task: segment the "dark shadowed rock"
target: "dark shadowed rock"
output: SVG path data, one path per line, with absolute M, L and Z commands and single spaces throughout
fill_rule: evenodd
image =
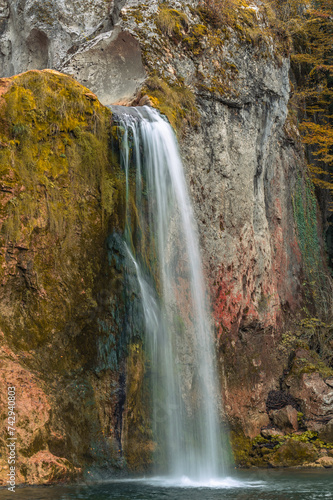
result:
M 321 425 L 318 429 L 318 438 L 323 441 L 326 442 L 333 442 L 333 419 L 327 423 L 323 425 Z
M 270 413 L 270 417 L 273 423 L 273 425 L 285 432 L 292 432 L 298 430 L 298 422 L 297 418 L 298 414 L 297 410 L 290 405 L 278 410 L 272 410 Z

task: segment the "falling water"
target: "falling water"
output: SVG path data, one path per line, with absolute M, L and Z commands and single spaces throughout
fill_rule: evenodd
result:
M 212 328 L 208 315 L 198 242 L 191 204 L 188 196 L 183 168 L 174 133 L 167 121 L 151 108 L 123 108 L 115 105 L 112 109 L 119 128 L 122 132 L 121 149 L 121 163 L 126 175 L 126 246 L 130 262 L 135 268 L 140 288 L 146 331 L 147 357 L 149 361 L 150 380 L 152 400 L 152 422 L 155 439 L 157 443 L 156 460 L 161 470 L 173 477 L 185 476 L 197 480 L 217 477 L 223 474 L 223 455 L 219 417 L 219 389 L 215 366 Z M 130 230 L 131 224 L 129 206 L 130 186 L 135 182 L 134 194 L 138 220 L 137 226 L 141 229 L 141 235 L 134 238 Z M 147 227 L 151 235 L 147 238 Z

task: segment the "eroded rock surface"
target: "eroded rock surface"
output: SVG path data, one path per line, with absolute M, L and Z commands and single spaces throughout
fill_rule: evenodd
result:
M 298 349 L 295 353 L 295 356 L 289 373 L 283 383 L 289 394 L 298 400 L 302 411 L 305 415 L 308 428 L 318 431 L 333 418 L 333 390 L 330 384 L 331 378 L 326 376 L 326 373 L 317 372 L 314 364 L 318 358 L 315 354 L 310 351 L 302 349 Z
M 197 221 L 217 340 L 219 369 L 224 385 L 225 414 L 235 432 L 252 439 L 271 423 L 265 403 L 271 390 L 281 390 L 280 380 L 288 366 L 291 345 L 282 342 L 282 335 L 292 329 L 301 304 L 305 264 L 297 228 L 297 208 L 304 212 L 311 196 L 305 177 L 304 157 L 295 121 L 288 111 L 290 93 L 288 51 L 265 33 L 265 21 L 252 4 L 245 9 L 261 34 L 260 43 L 249 35 L 244 24 L 233 30 L 229 25 L 218 34 L 199 13 L 197 1 L 146 2 L 139 0 L 82 1 L 0 0 L 0 70 L 3 77 L 29 69 L 51 67 L 73 74 L 105 103 L 128 101 L 137 93 L 135 103 L 151 103 L 166 114 L 177 129 Z M 124 278 L 120 263 L 113 263 L 113 274 L 106 276 L 102 262 L 108 258 L 123 259 L 116 237 L 104 247 L 107 232 L 95 233 L 103 218 L 95 200 L 100 196 L 108 202 L 108 214 L 115 214 L 113 222 L 121 233 L 121 224 L 112 200 L 122 191 L 113 178 L 107 177 L 102 187 L 87 185 L 81 194 L 90 213 L 83 212 L 89 226 L 81 225 L 79 201 L 74 210 L 75 230 L 72 241 L 65 237 L 64 218 L 57 213 L 59 192 L 68 194 L 64 205 L 74 197 L 66 191 L 68 172 L 60 172 L 68 158 L 77 166 L 77 157 L 71 146 L 87 147 L 84 125 L 66 118 L 65 141 L 46 153 L 53 172 L 40 182 L 55 198 L 43 198 L 43 187 L 38 187 L 36 196 L 41 198 L 39 217 L 33 217 L 34 240 L 30 242 L 26 227 L 17 246 L 2 246 L 6 259 L 3 269 L 4 288 L 2 309 L 6 330 L 6 339 L 17 351 L 33 345 L 32 368 L 42 359 L 41 381 L 55 350 L 56 388 L 52 386 L 53 372 L 48 381 L 47 397 L 54 393 L 56 403 L 45 402 L 45 427 L 48 417 L 48 403 L 55 408 L 49 442 L 28 455 L 34 465 L 38 456 L 45 465 L 55 460 L 60 468 L 69 459 L 74 468 L 90 460 L 101 464 L 108 454 L 113 465 L 120 466 L 123 445 L 133 469 L 140 466 L 140 450 L 144 449 L 145 465 L 149 465 L 154 446 L 147 422 L 147 408 L 141 409 L 144 374 L 140 341 L 126 360 L 120 357 L 115 345 L 132 331 L 140 340 L 140 327 L 135 322 L 137 302 L 125 307 L 114 291 Z M 305 421 L 310 429 L 312 421 L 326 437 L 331 435 L 332 401 L 332 377 L 322 375 L 316 365 L 309 371 L 284 377 L 283 390 L 301 401 Z M 9 168 L 2 192 L 4 223 L 8 223 L 8 206 L 16 207 L 12 200 L 29 191 L 16 182 L 15 175 Z M 59 113 L 73 92 L 79 106 L 74 115 L 97 101 L 87 88 L 78 94 L 72 88 L 59 103 Z M 32 129 L 17 112 L 11 115 L 13 140 L 21 142 Z M 10 325 L 19 314 L 33 330 L 30 339 L 15 337 Z M 275 455 L 274 464 L 296 465 L 298 455 L 286 446 Z M 59 115 L 43 132 L 45 141 L 64 132 Z M 41 250 L 59 247 L 66 250 L 66 258 L 51 254 L 45 262 L 34 261 Z M 174 28 L 165 28 L 159 17 L 160 8 L 173 8 Z M 301 443 L 298 452 L 309 462 L 316 460 L 317 452 Z M 3 138 L 4 165 L 10 165 L 9 138 Z M 30 93 L 20 108 L 36 113 Z M 194 378 L 190 368 L 184 371 L 184 385 L 190 387 Z M 36 469 L 29 477 L 47 478 L 42 470 Z M 287 420 L 296 429 L 294 406 Z M 58 232 L 57 237 L 44 235 L 50 226 Z M 73 430 L 69 416 L 74 407 L 76 426 Z M 134 383 L 128 387 L 124 379 L 126 370 Z M 18 231 L 18 223 L 13 214 L 11 231 Z M 97 119 L 89 124 L 91 132 L 99 127 Z M 60 270 L 58 275 L 50 264 L 56 259 Z M 95 117 L 96 109 L 89 108 L 85 116 Z M 310 220 L 317 228 L 316 207 Z M 136 290 L 133 276 L 127 287 Z M 73 400 L 73 408 L 68 405 L 68 392 Z M 34 436 L 33 421 L 27 434 Z M 36 136 L 33 151 L 39 151 Z M 124 316 L 130 325 L 121 325 Z M 9 82 L 1 82 L 5 92 Z M 49 321 L 51 302 L 53 323 Z M 284 426 L 276 417 L 275 425 Z M 94 156 L 94 166 L 101 161 Z M 130 422 L 137 433 L 131 433 Z
M 130 33 L 114 27 L 119 18 L 119 12 L 126 0 L 71 1 L 63 0 L 57 2 L 34 0 L 25 1 L 17 0 L 10 2 L 1 0 L 0 7 L 0 77 L 7 77 L 31 69 L 53 68 L 71 74 L 97 94 L 103 103 L 108 104 L 132 99 L 146 76 L 141 59 L 141 52 L 138 42 Z
M 146 74 L 141 57 L 141 50 L 138 42 L 129 32 L 123 31 L 118 27 L 112 31 L 100 35 L 80 48 L 77 53 L 62 65 L 62 71 L 72 75 L 79 81 L 93 90 L 98 96 L 101 102 L 105 104 L 118 103 L 125 103 L 132 100 L 140 86 L 146 78 Z
M 274 425 L 278 428 L 287 433 L 289 432 L 293 432 L 298 430 L 298 413 L 296 409 L 289 405 L 281 409 L 270 412 L 270 417 Z

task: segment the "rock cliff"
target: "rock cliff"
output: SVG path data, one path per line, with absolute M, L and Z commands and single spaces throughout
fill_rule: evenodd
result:
M 307 174 L 295 111 L 290 103 L 289 40 L 276 29 L 273 12 L 258 2 L 239 2 L 238 8 L 222 22 L 199 1 L 142 2 L 138 0 L 69 2 L 13 1 L 0 0 L 0 76 L 7 77 L 31 69 L 53 68 L 75 77 L 86 89 L 72 79 L 53 72 L 30 72 L 17 78 L 2 80 L 1 191 L 2 246 L 1 327 L 2 340 L 1 397 L 6 394 L 8 378 L 19 387 L 22 406 L 18 431 L 21 442 L 20 481 L 43 482 L 68 478 L 104 467 L 123 468 L 123 456 L 131 470 L 149 466 L 154 445 L 151 438 L 142 346 L 142 320 L 135 277 L 124 274 L 124 257 L 117 236 L 122 230 L 123 178 L 109 147 L 113 137 L 109 114 L 92 92 L 104 103 L 151 104 L 162 110 L 177 131 L 197 220 L 206 277 L 212 305 L 226 418 L 231 428 L 236 461 L 242 465 L 288 465 L 319 460 L 331 450 L 333 406 L 330 381 L 333 374 L 307 342 L 313 322 L 304 323 L 304 306 L 312 316 L 326 306 L 329 288 L 316 199 Z M 133 290 L 134 301 L 124 299 L 124 282 Z M 303 433 L 298 442 L 293 433 Z

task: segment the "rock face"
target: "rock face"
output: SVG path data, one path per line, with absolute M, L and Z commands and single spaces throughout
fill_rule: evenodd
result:
M 297 416 L 298 418 L 298 413 L 296 409 L 289 405 L 279 410 L 272 411 L 270 415 L 273 425 L 287 433 L 293 432 L 298 430 L 298 423 Z
M 137 41 L 130 33 L 121 31 L 120 27 L 116 27 L 112 32 L 102 34 L 86 44 L 77 51 L 69 60 L 65 62 L 61 69 L 66 73 L 73 75 L 77 80 L 88 86 L 98 95 L 100 101 L 105 104 L 116 103 L 125 103 L 132 100 L 136 92 L 145 79 L 146 75 L 141 58 L 141 50 Z
M 137 40 L 128 32 L 121 33 L 120 28 L 112 29 L 119 16 L 119 12 L 124 0 L 100 0 L 72 1 L 62 0 L 57 2 L 34 0 L 17 0 L 13 1 L 1 0 L 0 5 L 0 77 L 7 77 L 31 69 L 55 68 L 74 76 L 98 95 L 102 103 L 109 104 L 134 97 L 136 91 L 146 77 L 141 58 L 141 53 Z
M 331 378 L 326 376 L 325 371 L 321 373 L 316 370 L 315 366 L 316 358 L 314 354 L 309 351 L 302 349 L 298 349 L 295 353 L 289 374 L 285 379 L 283 383 L 288 393 L 298 399 L 302 411 L 306 416 L 308 428 L 329 435 L 329 428 L 325 431 L 325 425 L 333 419 L 333 390 L 330 384 Z
M 295 466 L 300 464 L 300 462 L 314 462 L 318 458 L 318 454 L 314 446 L 310 443 L 294 442 L 291 440 L 289 440 L 278 449 L 271 461 L 271 466 L 283 466 L 281 467 Z
M 49 67 L 59 67 L 60 63 L 67 55 L 69 50 L 73 50 L 89 37 L 111 28 L 116 10 L 113 0 L 87 0 L 83 2 L 79 0 L 70 1 L 64 0 L 57 2 L 33 0 L 17 0 L 11 1 L 1 0 L 0 13 L 2 19 L 1 40 L 1 76 L 10 76 L 31 69 L 41 69 Z
M 15 387 L 16 396 L 15 415 L 15 427 L 17 431 L 15 435 L 19 443 L 19 450 L 17 477 L 18 482 L 23 482 L 27 475 L 31 481 L 40 483 L 49 482 L 53 480 L 67 480 L 76 476 L 80 471 L 75 469 L 68 461 L 55 456 L 48 451 L 39 451 L 39 443 L 49 440 L 49 427 L 51 420 L 51 407 L 48 397 L 43 390 L 41 381 L 28 370 L 22 366 L 23 355 L 17 357 L 9 348 L 1 347 L 0 390 L 0 399 L 3 409 L 8 407 L 7 395 L 8 391 L 8 386 Z M 1 434 L 1 445 L 3 465 L 6 461 L 6 444 L 8 444 L 7 436 L 4 431 L 8 425 L 5 420 Z M 7 469 L 3 466 L 0 471 L 0 480 L 6 480 Z M 55 439 L 64 439 L 61 435 L 53 435 Z M 1 332 L 2 344 L 5 338 Z M 52 466 L 54 475 L 52 476 Z
M 39 397 L 40 422 L 32 411 L 19 417 L 27 422 L 26 431 L 20 430 L 20 445 L 26 454 L 20 466 L 27 481 L 45 482 L 70 477 L 91 466 L 122 467 L 123 450 L 131 470 L 149 466 L 154 445 L 149 424 L 142 342 L 142 322 L 135 276 L 124 274 L 125 256 L 121 246 L 123 191 L 124 179 L 109 167 L 116 161 L 108 156 L 112 133 L 106 124 L 106 114 L 93 92 L 106 104 L 117 102 L 151 103 L 165 113 L 177 130 L 196 216 L 213 315 L 226 417 L 235 434 L 251 439 L 273 423 L 277 428 L 275 436 L 298 429 L 297 409 L 287 403 L 269 416 L 266 403 L 270 390 L 283 391 L 300 404 L 305 425 L 331 441 L 332 399 L 332 373 L 322 372 L 316 359 L 305 371 L 296 364 L 308 355 L 297 351 L 291 364 L 289 357 L 295 345 L 294 324 L 303 301 L 302 286 L 309 268 L 302 230 L 306 219 L 316 253 L 313 271 L 325 266 L 320 250 L 315 199 L 305 173 L 303 153 L 293 115 L 288 108 L 290 94 L 288 50 L 268 27 L 261 11 L 251 5 L 235 11 L 237 23 L 217 28 L 196 1 L 146 2 L 139 0 L 88 0 L 82 1 L 0 0 L 0 72 L 5 77 L 33 68 L 51 67 L 73 75 L 88 88 L 79 87 L 69 78 L 49 72 L 1 81 L 3 133 L 0 138 L 2 164 L 0 221 L 3 227 L 1 253 L 1 328 L 4 334 L 1 381 L 11 369 L 19 382 L 32 386 L 26 393 L 26 408 L 33 408 L 34 397 Z M 276 451 L 272 464 L 297 465 L 297 460 L 316 461 L 318 454 L 311 443 L 299 443 L 296 452 L 287 442 Z M 124 288 L 134 292 L 125 301 Z M 38 165 L 31 175 L 24 168 Z M 90 170 L 89 165 L 97 166 L 97 176 Z M 56 465 L 56 478 L 49 472 Z
M 111 113 L 101 105 L 92 93 L 69 77 L 48 70 L 43 72 L 29 72 L 13 79 L 1 80 L 0 115 L 1 126 L 0 151 L 0 221 L 1 225 L 0 262 L 1 371 L 0 376 L 1 403 L 6 406 L 7 385 L 16 387 L 17 409 L 16 417 L 17 457 L 17 482 L 40 483 L 76 478 L 81 472 L 81 465 L 104 467 L 121 466 L 123 412 L 132 410 L 130 403 L 125 401 L 126 370 L 135 375 L 136 366 L 127 368 L 124 357 L 131 335 L 135 336 L 140 325 L 140 317 L 133 299 L 134 283 L 130 287 L 132 299 L 124 311 L 123 290 L 126 280 L 121 267 L 122 251 L 116 244 L 116 234 L 123 231 L 122 201 L 123 183 L 118 176 L 117 166 L 110 161 Z M 6 412 L 1 412 L 0 450 L 2 461 L 0 482 L 6 482 L 7 438 Z M 131 424 L 126 422 L 127 429 L 132 432 Z

